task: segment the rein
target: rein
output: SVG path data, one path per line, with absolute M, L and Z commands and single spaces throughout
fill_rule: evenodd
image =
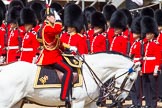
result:
M 107 91 L 108 89 L 104 83 L 100 80 L 93 70 L 88 64 L 85 60 L 84 57 L 82 57 L 79 53 L 78 51 L 77 54 L 82 60 L 84 64 L 85 63 L 89 70 L 95 82 L 98 86 L 100 90 L 104 90 Z M 134 64 L 131 69 L 130 67 L 130 69 L 119 76 L 113 79 L 114 80 L 118 79 L 119 78 L 128 73 L 127 77 L 124 79 L 124 82 L 121 86 L 121 88 L 122 90 L 128 78 L 129 74 L 133 72 L 134 71 L 133 66 L 134 68 Z M 85 88 L 88 96 L 92 101 L 93 102 L 95 102 L 96 99 L 93 99 L 89 96 L 88 91 L 84 77 L 83 78 L 83 80 L 85 84 Z M 106 96 L 102 96 L 104 97 L 108 96 L 107 94 Z M 101 86 L 99 85 L 102 84 Z M 83 75 L 83 73 L 81 74 Z
M 92 69 L 85 60 L 84 57 L 81 56 L 77 50 L 77 55 L 81 58 L 83 63 L 85 63 L 89 70 L 95 82 L 100 89 L 102 88 L 106 88 L 106 86 L 104 84 L 98 77 Z M 92 99 L 88 93 L 88 91 L 86 83 L 84 77 L 83 78 L 83 82 L 84 80 L 85 87 L 87 94 L 87 95 L 92 101 L 90 102 L 96 102 L 98 101 L 94 101 L 98 98 Z M 102 84 L 102 87 L 100 87 L 100 84 Z M 100 83 L 97 82 L 98 80 L 99 82 Z M 82 74 L 83 76 L 83 73 Z

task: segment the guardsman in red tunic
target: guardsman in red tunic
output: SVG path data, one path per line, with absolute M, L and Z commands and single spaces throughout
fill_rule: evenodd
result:
M 65 8 L 64 15 L 64 24 L 66 32 L 63 32 L 60 37 L 60 41 L 62 46 L 64 47 L 62 49 L 65 53 L 66 49 L 67 48 L 71 48 L 69 47 L 77 49 L 80 54 L 87 54 L 88 52 L 88 51 L 85 38 L 81 33 L 80 35 L 80 32 L 83 28 L 83 16 L 81 8 L 77 5 L 73 4 L 70 5 L 66 7 L 68 8 Z
M 142 63 L 142 50 L 141 52 L 142 48 L 141 32 L 140 20 L 141 22 L 141 17 L 136 17 L 133 21 L 131 27 L 131 31 L 133 34 L 133 36 L 134 40 L 135 40 L 130 49 L 129 56 L 133 59 L 134 63 L 138 62 Z M 143 90 L 139 87 L 141 87 L 140 85 L 140 81 L 142 80 L 140 76 L 141 75 L 139 75 L 136 80 L 133 87 L 132 88 L 130 92 L 130 94 L 132 101 L 132 105 L 127 108 L 141 108 L 142 104 L 141 102 L 141 98 L 140 95 L 141 97 L 140 91 Z
M 84 27 L 85 31 L 83 34 L 83 35 L 85 38 L 87 44 L 88 52 L 89 54 L 90 52 L 90 37 L 89 36 L 93 34 L 93 32 L 91 24 L 91 17 L 94 12 L 96 12 L 96 8 L 92 6 L 88 7 L 87 6 L 84 10 L 84 14 L 85 18 L 84 23 L 85 21 L 85 29 Z
M 124 13 L 122 11 L 119 10 L 115 11 L 112 15 L 112 16 L 110 20 L 110 27 L 114 29 L 114 35 L 112 39 L 111 41 L 110 39 L 110 51 L 113 51 L 126 55 L 127 49 L 126 51 L 127 47 L 127 38 L 123 35 L 123 31 L 126 29 L 127 23 L 126 17 Z
M 34 64 L 34 61 L 37 51 L 38 53 L 39 43 L 36 38 L 37 38 L 37 33 L 34 31 L 33 30 L 34 28 L 33 27 L 37 24 L 36 19 L 36 17 L 34 11 L 33 11 L 29 8 L 25 8 L 21 10 L 20 14 L 21 24 L 23 24 L 23 25 L 25 29 L 25 33 L 23 37 L 22 38 L 22 42 L 20 54 L 20 59 L 18 60 L 23 61 L 24 61 L 32 63 L 33 62 Z M 30 20 L 29 18 L 30 16 Z
M 69 97 L 69 92 L 70 88 L 72 85 L 72 70 L 70 66 L 64 62 L 61 52 L 59 48 L 59 34 L 61 33 L 62 25 L 61 20 L 59 16 L 54 9 L 48 7 L 47 10 L 46 15 L 46 20 L 44 22 L 44 26 L 42 30 L 43 47 L 44 47 L 41 52 L 37 62 L 38 65 L 49 65 L 63 72 L 64 74 L 62 84 L 62 86 L 60 98 L 61 100 L 65 101 L 69 98 L 66 97 Z
M 110 20 L 113 13 L 117 10 L 115 6 L 110 4 L 108 4 L 104 6 L 103 9 L 103 15 L 105 16 L 107 23 L 107 27 L 106 34 L 107 32 L 106 39 L 106 45 L 109 50 L 110 47 L 110 42 L 112 42 L 114 34 L 114 28 L 111 28 L 110 25 Z
M 160 44 L 161 58 L 161 63 L 160 68 L 162 71 L 162 10 L 159 9 L 155 11 L 155 20 L 157 21 L 158 25 L 159 34 L 156 40 L 158 40 L 156 41 Z M 159 98 L 160 102 L 162 99 L 162 74 L 160 73 L 158 78 L 159 80 L 159 91 L 158 89 L 159 95 L 158 94 Z
M 44 8 L 45 8 L 41 2 L 37 1 L 33 1 L 30 5 L 29 7 L 33 10 L 36 15 L 37 24 L 34 28 L 33 30 L 39 35 L 38 31 L 39 33 L 40 31 L 39 30 L 41 29 L 43 25 L 42 26 L 43 20 L 43 14 L 42 16 L 43 12 L 42 12 Z
M 4 43 L 5 32 L 6 33 L 4 26 L 3 28 L 3 17 L 2 13 L 3 15 L 2 10 L 0 10 L 0 64 L 5 62 L 4 59 L 5 61 L 5 56 Z
M 103 14 L 99 12 L 94 12 L 91 17 L 91 22 L 92 30 L 88 32 L 92 33 L 93 34 L 89 34 L 90 42 L 90 52 L 91 54 L 101 52 L 106 52 L 106 33 L 104 33 L 106 24 L 106 20 Z
M 127 19 L 127 27 L 125 31 L 123 33 L 125 37 L 126 35 L 127 41 L 127 53 L 129 53 L 130 47 L 133 43 L 134 41 L 133 34 L 130 29 L 131 28 L 132 20 L 132 16 L 129 10 L 125 8 L 121 9 L 120 10 L 126 15 Z
M 146 16 L 142 18 L 141 23 L 141 32 L 143 37 L 145 37 L 146 41 L 144 44 L 144 54 L 142 68 L 142 75 L 143 79 L 145 96 L 146 104 L 147 108 L 156 108 L 157 106 L 157 81 L 158 71 L 160 66 L 160 62 L 161 56 L 160 47 L 158 43 L 155 39 L 158 35 L 158 26 L 156 21 L 151 17 Z
M 16 58 L 20 55 L 18 55 L 18 51 L 21 45 L 20 46 L 21 42 L 18 40 L 21 38 L 23 31 L 18 28 L 18 25 L 20 21 L 19 20 L 20 15 L 19 15 L 21 8 L 19 7 L 13 7 L 9 9 L 8 17 L 7 21 L 9 25 L 7 37 L 8 37 L 7 40 L 8 40 L 7 43 L 7 48 L 6 46 L 7 54 L 6 63 L 14 62 L 18 60 L 18 58 Z

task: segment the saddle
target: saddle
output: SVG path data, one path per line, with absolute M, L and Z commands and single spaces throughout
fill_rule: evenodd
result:
M 34 84 L 34 88 L 50 88 L 48 87 L 60 88 L 61 86 L 62 81 L 64 74 L 64 73 L 56 69 L 54 69 L 50 66 L 38 66 L 37 72 Z M 73 55 L 65 54 L 63 54 L 63 56 L 65 60 L 73 69 L 74 70 L 73 75 L 73 87 L 83 86 L 82 85 L 83 80 L 82 77 L 81 70 L 82 62 L 75 58 L 74 57 Z

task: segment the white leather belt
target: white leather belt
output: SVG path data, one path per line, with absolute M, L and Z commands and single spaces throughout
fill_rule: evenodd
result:
M 155 57 L 143 57 L 143 60 L 155 60 L 157 58 Z M 141 60 L 141 58 L 135 58 L 132 60 Z
M 21 48 L 21 51 L 33 51 L 33 48 Z
M 20 47 L 16 46 L 9 46 L 5 48 L 8 50 L 15 49 L 17 49 Z

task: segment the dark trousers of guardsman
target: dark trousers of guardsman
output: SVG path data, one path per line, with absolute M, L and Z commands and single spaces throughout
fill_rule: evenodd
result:
M 66 100 L 69 96 L 70 89 L 72 88 L 72 77 L 73 79 L 72 72 L 73 72 L 71 67 L 66 63 L 62 60 L 63 61 L 58 61 L 57 63 L 53 64 L 53 68 L 56 69 L 57 69 L 64 73 L 64 75 L 62 81 L 61 91 L 60 98 L 62 101 L 66 101 Z
M 142 87 L 141 89 L 141 84 L 140 84 L 142 79 L 140 78 L 142 77 L 138 76 L 130 92 L 131 97 L 133 105 L 140 106 L 142 106 L 141 97 L 142 99 L 141 95 Z
M 152 108 L 157 108 L 157 88 L 158 90 L 157 85 L 157 77 L 154 77 L 153 74 L 143 74 L 142 78 L 143 76 L 143 80 L 144 86 L 143 87 L 145 94 L 144 92 L 145 96 L 146 106 L 150 106 Z
M 158 88 L 158 96 L 161 102 L 162 100 L 162 74 L 161 71 L 158 77 L 158 85 L 159 83 Z M 162 69 L 161 70 L 162 72 Z

